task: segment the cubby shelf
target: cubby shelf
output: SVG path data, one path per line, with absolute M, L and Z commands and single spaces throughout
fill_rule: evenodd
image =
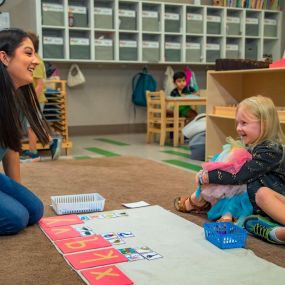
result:
M 171 3 L 167 2 L 154 2 L 135 0 L 35 0 L 38 32 L 42 40 L 42 46 L 40 52 L 45 60 L 59 61 L 108 62 L 138 63 L 143 62 L 155 63 L 196 64 L 213 64 L 216 58 L 247 58 L 259 60 L 265 55 L 272 55 L 273 60 L 279 59 L 281 54 L 281 31 L 282 15 L 280 11 L 246 9 Z

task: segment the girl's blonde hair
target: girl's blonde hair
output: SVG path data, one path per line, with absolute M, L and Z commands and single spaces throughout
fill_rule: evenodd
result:
M 283 132 L 281 126 L 278 114 L 277 109 L 273 102 L 270 98 L 259 95 L 251 97 L 245 99 L 238 104 L 237 111 L 241 108 L 253 116 L 260 121 L 261 127 L 261 131 L 259 136 L 253 144 L 254 146 L 266 140 L 269 140 L 273 142 L 284 144 L 285 142 L 285 137 Z

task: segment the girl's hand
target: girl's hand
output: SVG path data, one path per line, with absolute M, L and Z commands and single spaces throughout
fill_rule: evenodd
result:
M 208 171 L 204 170 L 201 170 L 197 173 L 196 178 L 196 183 L 199 185 L 208 184 L 209 182 Z

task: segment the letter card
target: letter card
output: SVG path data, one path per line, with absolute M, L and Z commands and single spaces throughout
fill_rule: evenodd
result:
M 121 271 L 115 266 L 106 266 L 98 268 L 94 268 L 87 270 L 85 270 L 80 272 L 87 280 L 91 285 L 129 285 L 134 284 L 132 280 L 131 280 Z

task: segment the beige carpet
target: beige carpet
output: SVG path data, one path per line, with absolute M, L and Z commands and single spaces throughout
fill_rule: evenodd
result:
M 46 208 L 45 216 L 50 216 L 55 214 L 49 207 L 51 195 L 75 194 L 97 192 L 103 195 L 106 199 L 105 210 L 122 209 L 121 203 L 143 200 L 151 204 L 157 204 L 174 212 L 173 205 L 173 197 L 195 191 L 194 175 L 186 171 L 156 162 L 133 157 L 115 157 L 113 158 L 100 158 L 74 161 L 68 160 L 44 162 L 22 165 L 22 177 L 23 183 L 39 196 L 44 202 Z M 0 237 L 0 250 L 1 254 L 0 267 L 0 285 L 44 285 L 48 284 L 57 285 L 76 285 L 85 284 L 79 277 L 67 264 L 51 243 L 40 230 L 38 226 L 32 226 L 16 236 Z M 247 241 L 247 247 L 251 249 L 259 256 L 278 265 L 285 267 L 285 246 L 279 246 L 271 245 L 251 237 Z M 181 216 L 200 225 L 205 221 L 205 217 L 195 216 L 187 214 L 177 213 Z

